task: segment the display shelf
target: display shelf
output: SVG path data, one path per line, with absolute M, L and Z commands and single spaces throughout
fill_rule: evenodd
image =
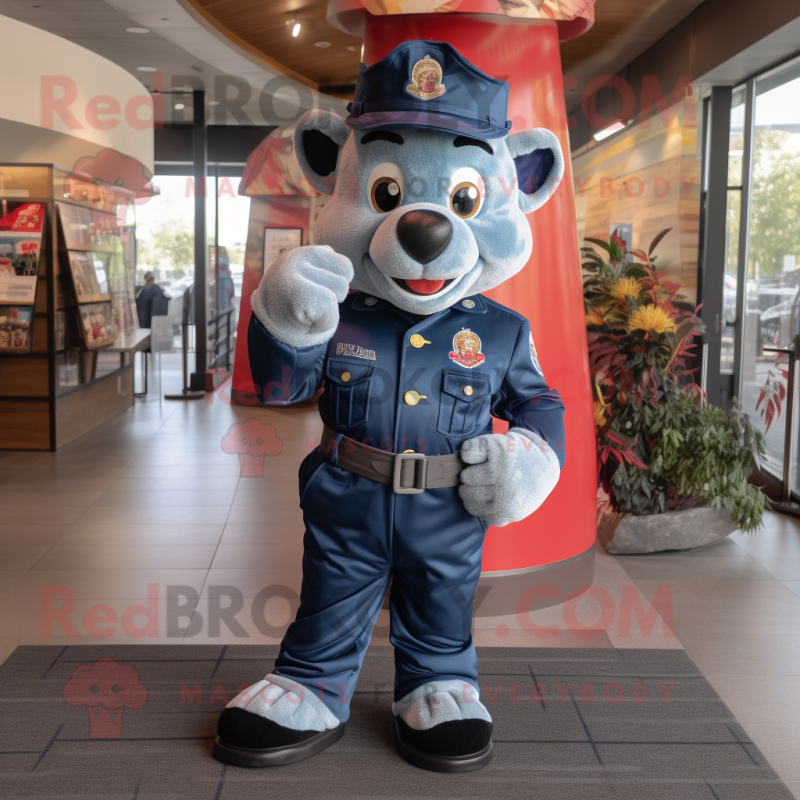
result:
M 131 355 L 102 348 L 112 342 L 118 330 L 125 334 L 137 327 L 136 319 L 117 310 L 133 305 L 135 264 L 124 261 L 122 235 L 127 222 L 117 216 L 119 204 L 133 199 L 117 187 L 93 184 L 85 177 L 55 165 L 0 165 L 0 216 L 4 217 L 22 205 L 36 203 L 45 207 L 37 279 L 29 308 L 29 352 L 13 354 L 0 349 L 0 449 L 57 449 L 133 404 L 133 371 Z M 70 258 L 82 267 L 77 289 Z M 0 321 L 3 308 L 11 305 L 0 301 Z

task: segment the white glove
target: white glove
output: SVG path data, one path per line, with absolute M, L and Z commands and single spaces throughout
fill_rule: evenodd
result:
M 462 470 L 459 494 L 468 512 L 494 526 L 503 526 L 523 519 L 535 511 L 544 501 L 558 482 L 561 469 L 556 454 L 540 436 L 525 429 L 513 428 L 506 435 L 487 434 L 465 441 L 460 448 L 461 459 L 469 466 Z
M 326 343 L 332 337 L 339 323 L 338 304 L 344 301 L 354 274 L 351 261 L 328 246 L 304 246 L 284 253 L 268 268 L 258 288 L 251 297 L 253 312 L 270 333 L 278 339 L 296 348 Z

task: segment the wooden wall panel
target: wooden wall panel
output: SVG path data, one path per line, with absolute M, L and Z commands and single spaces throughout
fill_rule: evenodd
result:
M 50 420 L 49 403 L 46 399 L 40 400 L 14 400 L 0 399 L 0 449 L 50 450 Z
M 129 366 L 123 370 L 95 383 L 56 399 L 56 443 L 57 449 L 86 433 L 130 407 L 134 404 L 133 388 L 133 367 Z
M 48 326 L 46 317 L 35 317 L 33 323 L 33 333 L 32 352 L 37 354 L 48 352 L 48 342 L 47 338 Z
M 41 397 L 45 398 L 49 397 L 48 370 L 48 360 L 44 358 L 6 357 L 0 359 L 0 396 Z
M 659 264 L 666 273 L 666 279 L 682 286 L 682 294 L 690 302 L 696 302 L 698 278 L 698 246 L 700 203 L 700 159 L 697 143 L 697 129 L 692 115 L 687 123 L 683 109 L 673 115 L 667 128 L 656 118 L 648 127 L 636 126 L 573 157 L 573 163 L 580 244 L 584 245 L 584 237 L 607 239 L 614 225 L 631 224 L 633 233 L 632 247 L 647 250 L 650 243 L 661 230 L 672 229 L 658 247 Z
M 41 281 L 40 279 L 36 294 L 35 313 L 47 313 L 48 305 L 47 290 L 46 281 Z

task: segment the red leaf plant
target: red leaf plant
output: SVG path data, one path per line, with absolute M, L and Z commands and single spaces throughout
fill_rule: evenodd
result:
M 768 373 L 764 385 L 761 390 L 754 409 L 765 419 L 765 434 L 769 431 L 770 425 L 779 419 L 782 412 L 782 404 L 786 397 L 788 382 L 788 355 L 784 355 L 778 357 Z

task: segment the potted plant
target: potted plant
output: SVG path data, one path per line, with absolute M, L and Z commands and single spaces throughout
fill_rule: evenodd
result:
M 751 532 L 760 526 L 767 498 L 747 480 L 764 449 L 763 437 L 753 429 L 745 412 L 734 398 L 727 412 L 707 404 L 686 363 L 694 348 L 693 337 L 705 330 L 696 312 L 678 293 L 681 286 L 664 280 L 653 251 L 670 229 L 659 234 L 646 252 L 627 249 L 627 243 L 614 234 L 609 240 L 587 239 L 594 247 L 583 247 L 584 293 L 599 465 L 598 540 L 610 553 L 637 553 L 692 548 L 711 543 L 738 529 Z

